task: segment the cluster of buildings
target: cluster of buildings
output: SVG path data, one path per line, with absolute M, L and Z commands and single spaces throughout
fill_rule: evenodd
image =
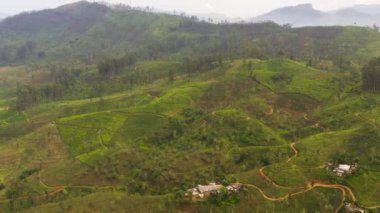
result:
M 220 184 L 212 183 L 211 183 L 207 185 L 198 185 L 197 187 L 187 190 L 187 194 L 186 192 L 185 196 L 191 197 L 194 199 L 200 199 L 209 197 L 212 194 L 218 194 L 223 188 L 227 190 L 231 193 L 233 192 L 237 192 L 240 190 L 241 186 L 241 184 L 239 183 L 233 183 L 229 185 L 226 187 Z
M 353 172 L 357 171 L 358 167 L 358 164 L 349 165 L 347 164 L 337 164 L 327 163 L 327 169 L 331 171 L 335 176 L 341 177 L 352 174 Z
M 345 206 L 346 212 L 354 212 L 361 213 L 365 213 L 365 210 L 356 206 L 355 205 L 350 203 L 346 203 Z

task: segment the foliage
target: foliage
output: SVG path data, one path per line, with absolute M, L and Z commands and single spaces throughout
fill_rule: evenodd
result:
M 334 155 L 333 160 L 334 163 L 339 164 L 348 164 L 353 165 L 355 163 L 359 163 L 358 159 L 353 155 L 349 153 L 344 153 L 342 154 L 338 154 Z
M 67 60 L 74 62 L 78 60 L 86 64 L 92 64 L 102 61 L 106 58 L 118 58 L 127 52 L 134 53 L 139 60 L 174 59 L 180 60 L 213 55 L 227 59 L 242 58 L 269 58 L 276 57 L 281 51 L 281 56 L 305 60 L 319 61 L 328 59 L 334 61 L 339 68 L 344 70 L 348 66 L 346 62 L 357 63 L 362 63 L 363 59 L 362 52 L 367 52 L 369 44 L 377 44 L 378 36 L 373 30 L 364 28 L 340 27 L 291 28 L 273 23 L 259 23 L 231 24 L 227 23 L 215 24 L 200 21 L 191 17 L 154 13 L 144 9 L 126 7 L 112 8 L 96 3 L 78 2 L 67 7 L 22 14 L 8 18 L 0 23 L 1 32 L 0 59 L 0 64 L 9 64 L 29 62 L 46 62 Z M 200 62 L 195 62 L 193 71 L 202 68 Z M 116 67 L 103 64 L 105 71 Z
M 107 59 L 103 61 L 97 65 L 98 71 L 101 76 L 104 77 L 108 78 L 114 75 L 120 74 L 121 70 L 122 72 L 125 67 L 131 67 L 135 65 L 136 64 L 136 60 L 135 56 L 132 55 L 124 56 L 124 57 L 120 59 Z
M 19 180 L 23 180 L 28 177 L 39 171 L 39 169 L 34 169 L 36 168 L 32 169 L 24 170 L 19 176 Z
M 211 193 L 210 196 L 208 200 L 211 204 L 220 207 L 231 206 L 235 206 L 239 203 L 240 199 L 239 194 L 237 193 L 230 193 L 226 188 L 222 188 L 219 193 Z
M 188 211 L 193 212 L 238 212 L 334 212 L 342 199 L 338 189 L 317 188 L 299 193 L 298 188 L 304 188 L 312 181 L 335 182 L 322 166 L 333 159 L 337 163 L 360 163 L 361 173 L 344 179 L 344 183 L 353 190 L 359 203 L 367 206 L 378 205 L 380 151 L 378 128 L 380 123 L 379 112 L 380 97 L 373 90 L 373 85 L 360 91 L 359 67 L 377 54 L 380 43 L 379 35 L 366 28 L 348 27 L 319 27 L 291 28 L 273 23 L 240 24 L 213 24 L 184 16 L 154 13 L 148 8 L 141 9 L 82 2 L 54 9 L 18 15 L 0 23 L 0 63 L 6 65 L 24 65 L 16 67 L 0 67 L 0 179 L 7 188 L 0 195 L 11 200 L 0 205 L 0 211 L 12 205 L 12 211 L 50 212 L 63 211 L 125 211 L 144 212 L 153 209 L 164 212 Z M 244 193 L 229 193 L 225 191 L 211 196 L 210 202 L 188 203 L 183 200 L 184 191 L 196 185 L 215 181 L 226 183 L 227 179 L 257 186 L 269 197 L 288 196 L 285 202 L 273 202 L 265 199 L 259 190 L 244 187 Z M 363 69 L 363 80 L 374 80 L 373 75 L 369 75 L 378 65 L 376 59 Z
M 374 92 L 380 92 L 380 58 L 376 58 L 372 60 L 368 63 L 368 64 L 364 66 L 362 70 L 363 86 L 364 90 Z
M 5 189 L 5 185 L 2 183 L 0 183 L 0 191 Z

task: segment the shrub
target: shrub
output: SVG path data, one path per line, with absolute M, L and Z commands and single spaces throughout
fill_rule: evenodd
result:
M 5 185 L 2 183 L 0 183 L 0 191 L 5 189 Z
M 372 60 L 365 66 L 364 67 L 362 71 L 363 89 L 367 91 L 376 92 L 380 92 L 380 57 L 379 57 Z

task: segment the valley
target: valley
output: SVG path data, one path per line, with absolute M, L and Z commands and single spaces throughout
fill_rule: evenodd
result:
M 289 28 L 271 23 L 247 24 L 212 24 L 186 17 L 155 13 L 128 8 L 111 8 L 95 3 L 81 2 L 55 9 L 12 17 L 0 23 L 0 82 L 0 212 L 346 212 L 348 204 L 369 212 L 380 212 L 380 95 L 378 87 L 378 64 L 377 60 L 380 34 L 364 27 L 319 27 Z M 217 193 L 204 200 L 197 201 L 185 196 L 186 189 L 213 182 L 227 186 L 232 183 L 241 182 L 242 186 L 238 193 Z M 328 163 L 358 165 L 358 169 L 348 176 L 333 175 L 327 167 Z M 67 14 L 50 22 L 38 21 L 53 14 Z M 85 23 L 79 21 L 83 15 L 92 19 Z M 36 25 L 34 33 L 27 23 Z
M 379 189 L 377 167 L 364 153 L 357 152 L 358 146 L 367 146 L 375 140 L 362 141 L 360 145 L 354 140 L 367 128 L 375 128 L 377 121 L 371 120 L 378 114 L 372 109 L 356 108 L 362 99 L 359 95 L 341 94 L 348 110 L 341 112 L 341 100 L 333 100 L 339 92 L 338 86 L 330 83 L 336 74 L 308 68 L 303 64 L 286 59 L 254 60 L 253 78 L 243 61 L 226 62 L 226 71 L 215 70 L 196 76 L 179 76 L 171 83 L 161 80 L 121 93 L 112 94 L 101 98 L 52 102 L 35 106 L 21 113 L 11 112 L 9 116 L 20 116 L 20 125 L 29 127 L 25 135 L 2 145 L 4 156 L 1 161 L 5 183 L 14 175 L 33 170 L 22 183 L 21 193 L 11 198 L 14 203 L 23 206 L 29 202 L 42 204 L 33 211 L 60 208 L 58 204 L 46 206 L 42 203 L 63 200 L 65 206 L 74 201 L 64 201 L 66 196 L 79 196 L 85 199 L 94 193 L 107 195 L 104 199 L 113 199 L 113 194 L 124 193 L 134 193 L 149 194 L 159 200 L 170 199 L 168 193 L 201 181 L 233 179 L 241 182 L 252 201 L 246 200 L 240 202 L 252 202 L 256 199 L 265 199 L 269 210 L 290 201 L 298 203 L 303 196 L 318 196 L 326 193 L 334 200 L 325 200 L 325 207 L 320 207 L 322 211 L 338 211 L 345 201 L 356 201 L 362 208 L 375 209 L 379 199 L 376 195 Z M 362 174 L 347 179 L 334 178 L 326 171 L 324 164 L 343 151 L 355 154 L 363 168 Z M 296 85 L 291 84 L 271 86 L 272 77 L 283 70 L 270 69 L 274 64 L 297 73 Z M 322 114 L 336 109 L 340 116 L 350 123 L 342 126 L 336 125 L 329 115 Z M 317 199 L 315 204 L 298 204 L 290 208 L 305 208 L 323 202 Z M 365 94 L 374 104 L 379 102 L 380 96 Z M 2 201 L 4 209 L 8 205 L 9 195 L 2 194 Z M 316 84 L 301 84 L 316 77 L 322 80 Z M 315 91 L 325 83 L 331 89 Z M 206 208 L 202 204 L 185 208 Z M 357 183 L 366 183 L 366 191 L 362 189 L 363 185 Z

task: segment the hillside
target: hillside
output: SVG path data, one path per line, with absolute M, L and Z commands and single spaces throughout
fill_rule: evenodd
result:
M 380 212 L 380 97 L 378 85 L 380 58 L 372 59 L 380 55 L 380 34 L 371 29 L 360 27 L 312 27 L 292 28 L 271 23 L 241 24 L 212 24 L 192 18 L 165 14 L 123 6 L 107 6 L 96 3 L 81 2 L 52 9 L 17 15 L 0 22 L 0 206 L 0 212 L 244 212 L 345 212 L 347 203 L 370 212 Z M 224 186 L 201 196 L 189 196 L 189 189 L 210 183 L 212 187 Z M 235 183 L 240 183 L 238 190 L 227 189 Z M 300 9 L 313 10 L 309 5 L 302 5 Z
M 354 85 L 349 76 L 308 68 L 304 64 L 286 59 L 267 60 L 251 60 L 253 73 L 245 61 L 225 62 L 222 68 L 193 75 L 176 74 L 175 79 L 168 84 L 165 78 L 119 93 L 108 95 L 101 98 L 60 101 L 40 104 L 26 110 L 21 114 L 6 110 L 6 102 L 2 106 L 2 119 L 1 131 L 10 134 L 1 146 L 2 166 L 1 179 L 5 184 L 7 193 L 2 194 L 1 200 L 13 199 L 12 208 L 24 209 L 28 212 L 55 211 L 62 207 L 80 211 L 94 208 L 107 209 L 111 206 L 97 203 L 97 199 L 137 204 L 118 204 L 116 208 L 143 211 L 147 202 L 153 208 L 177 209 L 189 208 L 195 211 L 209 208 L 207 203 L 190 204 L 170 195 L 175 192 L 180 193 L 193 185 L 210 181 L 233 180 L 246 184 L 248 196 L 242 195 L 241 200 L 235 208 L 245 212 L 250 202 L 259 202 L 263 205 L 256 207 L 258 211 L 284 208 L 284 212 L 319 209 L 326 213 L 338 208 L 340 199 L 353 199 L 348 195 L 341 196 L 339 190 L 327 184 L 333 182 L 347 185 L 353 192 L 360 206 L 372 208 L 380 203 L 374 193 L 378 188 L 378 148 L 373 148 L 370 156 L 360 151 L 376 144 L 376 134 L 367 132 L 371 125 L 378 125 L 376 105 L 380 103 L 380 96 L 371 94 L 347 93 Z M 363 172 L 349 179 L 333 179 L 321 165 L 330 160 L 338 153 L 345 153 L 344 149 L 359 159 Z M 265 201 L 260 193 L 281 200 L 286 194 L 300 192 L 300 196 L 294 194 L 285 207 L 282 201 L 273 206 L 270 199 Z M 307 184 L 316 180 L 327 185 L 315 185 L 310 193 Z M 361 133 L 369 137 L 358 145 L 356 140 Z M 261 167 L 268 176 L 268 181 L 257 173 Z M 289 189 L 278 189 L 269 180 L 279 185 L 289 186 Z M 367 190 L 363 191 L 358 183 L 367 182 Z M 349 110 L 341 110 L 343 100 L 336 97 L 342 97 Z M 23 204 L 24 196 L 34 203 Z M 148 62 L 142 62 L 137 66 L 146 66 Z M 155 64 L 156 69 L 166 63 Z M 366 105 L 367 99 L 371 99 L 371 105 Z M 0 208 L 7 208 L 7 201 Z M 23 69 L 11 71 L 21 73 Z M 131 197 L 125 194 L 139 194 Z M 311 202 L 302 203 L 305 198 Z M 17 126 L 25 127 L 16 131 Z
M 0 64 L 7 65 L 14 65 L 28 63 L 36 66 L 69 61 L 73 63 L 92 64 L 97 63 L 106 57 L 121 57 L 127 53 L 147 60 L 156 59 L 168 60 L 173 59 L 180 60 L 187 57 L 221 54 L 227 58 L 236 58 L 257 56 L 270 58 L 282 54 L 302 60 L 318 60 L 343 58 L 349 60 L 364 61 L 358 54 L 362 52 L 373 54 L 368 49 L 369 45 L 377 47 L 379 45 L 380 35 L 369 29 L 357 27 L 354 31 L 343 27 L 320 28 L 311 33 L 315 29 L 301 28 L 295 28 L 291 29 L 271 23 L 245 24 L 214 24 L 206 22 L 200 22 L 193 18 L 150 12 L 124 6 L 110 7 L 96 3 L 80 2 L 53 9 L 22 14 L 7 18 L 0 23 Z M 298 7 L 299 15 L 306 14 L 311 16 L 320 12 L 302 11 L 305 10 L 314 10 L 308 5 Z M 341 51 L 341 45 L 349 51 Z M 308 21 L 308 17 L 301 20 Z

